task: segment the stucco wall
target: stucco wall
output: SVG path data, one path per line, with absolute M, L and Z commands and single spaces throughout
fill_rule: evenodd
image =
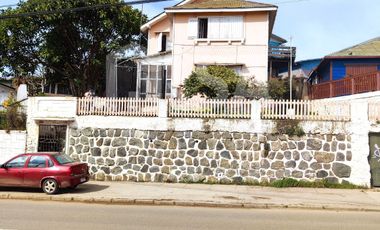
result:
M 0 164 L 1 164 L 13 157 L 19 154 L 25 153 L 26 143 L 26 131 L 10 131 L 8 134 L 5 130 L 0 130 Z
M 268 52 L 268 32 L 269 28 L 268 13 L 264 12 L 252 12 L 250 13 L 231 13 L 183 14 L 177 14 L 173 16 L 174 28 L 173 43 L 173 80 L 172 85 L 176 87 L 183 85 L 184 81 L 191 73 L 194 68 L 195 64 L 242 64 L 242 69 L 240 74 L 246 77 L 255 77 L 258 81 L 267 82 Z M 192 17 L 196 17 L 217 16 L 221 16 L 244 15 L 244 42 L 213 41 L 211 39 L 210 42 L 192 40 L 188 38 L 188 20 Z
M 165 18 L 165 19 L 155 24 L 152 28 L 148 30 L 148 46 L 147 55 L 157 54 L 158 52 L 157 47 L 158 37 L 158 33 L 160 33 L 164 32 L 169 34 L 168 38 L 167 36 L 168 42 L 171 42 L 172 38 L 171 39 L 172 32 L 171 34 L 172 28 L 172 24 L 170 19 L 169 18 Z

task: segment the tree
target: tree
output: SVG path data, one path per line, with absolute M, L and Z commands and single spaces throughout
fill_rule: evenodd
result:
M 44 75 L 49 83 L 55 83 L 66 82 L 73 94 L 78 96 L 90 89 L 94 89 L 98 94 L 102 94 L 105 88 L 106 60 L 107 55 L 139 40 L 140 32 L 140 23 L 146 21 L 146 16 L 142 15 L 140 11 L 129 6 L 120 6 L 120 5 L 77 12 L 51 14 L 29 17 L 22 17 L 0 20 L 0 57 L 1 71 L 6 75 L 18 76 L 22 75 L 33 76 L 40 74 Z M 8 15 L 39 11 L 49 11 L 90 6 L 101 4 L 115 4 L 122 3 L 122 0 L 57 0 L 53 1 L 37 0 L 29 0 L 21 3 L 17 8 L 4 10 L 0 15 Z

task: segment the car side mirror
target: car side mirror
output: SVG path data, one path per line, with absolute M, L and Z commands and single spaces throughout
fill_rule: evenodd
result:
M 1 164 L 0 167 L 1 168 L 7 169 L 6 164 Z

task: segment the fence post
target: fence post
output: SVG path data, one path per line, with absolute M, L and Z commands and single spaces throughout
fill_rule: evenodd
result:
M 256 132 L 261 132 L 262 126 L 261 113 L 262 105 L 261 100 L 252 100 L 251 103 L 251 121 L 253 122 L 254 126 Z
M 163 118 L 167 118 L 168 116 L 168 100 L 164 99 L 159 99 L 158 104 L 159 109 L 158 113 L 158 117 Z

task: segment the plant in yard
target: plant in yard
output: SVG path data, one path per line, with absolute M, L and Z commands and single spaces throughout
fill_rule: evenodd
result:
M 305 133 L 301 125 L 299 120 L 291 119 L 287 120 L 275 120 L 276 129 L 279 134 L 286 134 L 290 136 L 300 136 L 298 137 L 305 135 Z
M 184 91 L 186 97 L 190 97 L 199 94 L 206 96 L 208 98 L 215 98 L 222 99 L 227 98 L 229 93 L 227 84 L 222 78 L 214 76 L 209 73 L 208 69 L 204 69 L 198 68 L 185 80 Z
M 25 130 L 26 128 L 26 114 L 22 112 L 20 112 L 21 108 L 21 106 L 16 100 L 13 93 L 11 93 L 8 97 L 3 103 L 3 107 L 5 108 L 5 113 L 4 111 L 1 117 L 0 128 L 0 129 L 4 129 L 8 131 L 13 130 Z
M 277 79 L 272 79 L 268 81 L 268 93 L 271 99 L 288 99 L 289 97 L 289 86 L 288 81 L 283 80 L 279 79 L 275 78 Z
M 191 97 L 195 95 L 200 94 L 209 98 L 213 98 L 224 99 L 231 98 L 235 96 L 242 97 L 249 99 L 258 99 L 263 97 L 267 97 L 267 91 L 265 85 L 261 83 L 255 82 L 254 80 L 250 79 L 247 80 L 237 74 L 231 69 L 227 67 L 223 66 L 209 66 L 206 68 L 198 68 L 192 72 L 190 76 L 185 80 L 184 88 L 184 92 L 186 97 Z

